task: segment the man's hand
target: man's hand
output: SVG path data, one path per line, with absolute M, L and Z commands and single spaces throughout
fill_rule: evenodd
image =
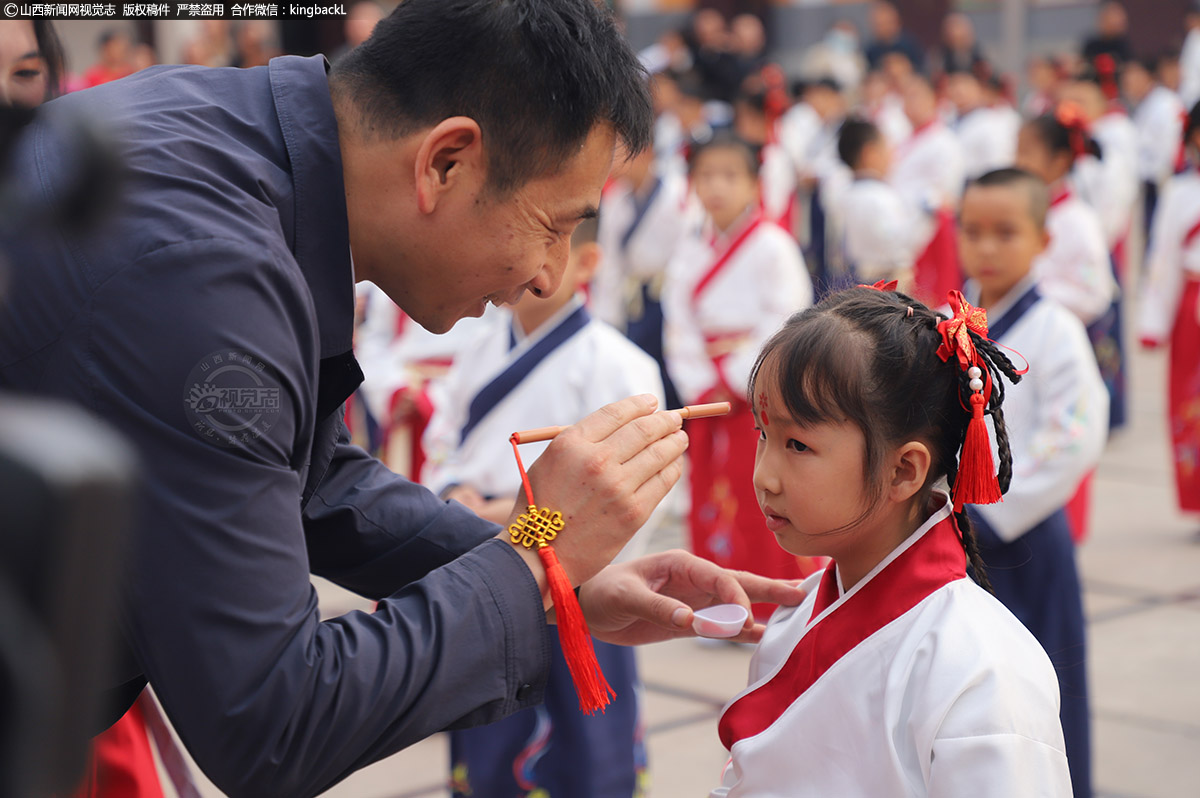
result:
M 695 635 L 691 627 L 694 610 L 717 604 L 738 604 L 749 610 L 751 602 L 766 602 L 790 606 L 799 604 L 807 594 L 792 582 L 770 579 L 745 572 L 728 570 L 681 550 L 673 550 L 610 566 L 582 586 L 580 602 L 591 633 L 598 639 L 615 644 L 636 645 Z M 757 642 L 762 636 L 764 625 L 755 623 L 751 615 L 740 635 L 730 639 L 740 642 Z
M 642 525 L 681 475 L 681 457 L 688 443 L 678 412 L 654 413 L 658 401 L 651 395 L 642 395 L 607 405 L 559 434 L 528 471 L 536 506 L 561 511 L 567 524 L 552 544 L 572 584 L 582 584 L 604 568 Z M 519 549 L 547 596 L 545 576 L 536 551 Z M 509 519 L 511 523 L 525 508 L 522 500 Z

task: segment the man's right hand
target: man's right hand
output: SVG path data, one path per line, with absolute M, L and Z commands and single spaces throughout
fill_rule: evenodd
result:
M 607 405 L 560 433 L 528 471 L 536 505 L 562 512 L 567 525 L 554 541 L 555 551 L 573 585 L 582 584 L 610 563 L 682 475 L 681 457 L 687 446 L 687 436 L 682 430 L 682 417 L 676 412 L 655 413 L 658 403 L 653 395 L 642 395 Z M 548 600 L 545 576 L 536 552 L 520 549 Z M 509 521 L 525 510 L 522 500 Z

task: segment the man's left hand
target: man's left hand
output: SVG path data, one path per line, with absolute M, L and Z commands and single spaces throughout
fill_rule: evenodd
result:
M 580 603 L 592 634 L 602 641 L 624 645 L 637 645 L 696 635 L 692 630 L 693 610 L 719 604 L 737 603 L 749 610 L 751 602 L 766 602 L 790 606 L 799 604 L 807 594 L 794 582 L 770 579 L 746 572 L 728 570 L 681 550 L 674 550 L 608 566 L 581 587 Z M 764 625 L 755 623 L 752 614 L 740 634 L 730 639 L 739 642 L 757 642 L 762 636 Z

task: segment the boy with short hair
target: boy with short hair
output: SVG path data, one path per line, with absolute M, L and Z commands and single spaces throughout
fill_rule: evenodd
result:
M 1050 196 L 1042 180 L 1019 169 L 1003 169 L 987 173 L 968 185 L 962 201 L 959 236 L 962 265 L 969 279 L 964 292 L 970 302 L 988 311 L 989 337 L 1021 355 L 1030 365 L 1025 379 L 1005 391 L 1004 414 L 1012 454 L 1013 477 L 1003 504 L 968 507 L 995 595 L 1026 625 L 1050 655 L 1060 679 L 1061 715 L 1075 796 L 1090 796 L 1090 751 L 1083 610 L 1073 544 L 1064 509 L 1082 480 L 1097 464 L 1107 436 L 1108 398 L 1083 325 L 1070 311 L 1039 293 L 1034 262 L 1050 240 L 1044 224 Z
M 853 171 L 854 179 L 844 196 L 840 214 L 843 221 L 843 254 L 853 282 L 873 283 L 879 280 L 898 280 L 901 290 L 911 293 L 914 263 L 920 243 L 921 226 L 918 212 L 885 180 L 891 166 L 892 150 L 887 140 L 875 123 L 862 119 L 848 119 L 839 132 L 838 149 L 840 158 Z
M 614 329 L 590 316 L 580 292 L 600 263 L 596 219 L 586 219 L 574 231 L 568 263 L 559 290 L 547 297 L 526 296 L 513 310 L 501 309 L 486 319 L 474 344 L 464 349 L 434 397 L 435 411 L 424 437 L 428 460 L 423 482 L 445 498 L 458 500 L 485 518 L 502 524 L 508 522 L 521 483 L 508 437 L 515 431 L 552 425 L 568 425 L 619 397 L 652 392 L 663 406 L 663 389 L 656 361 Z M 617 696 L 602 715 L 584 716 L 556 635 L 550 635 L 551 663 L 544 706 L 529 708 L 489 726 L 451 733 L 452 794 L 480 798 L 507 798 L 535 794 L 589 798 L 639 794 L 646 760 L 639 730 L 634 649 L 593 640 L 597 660 Z M 637 555 L 656 521 L 657 514 L 634 536 L 617 560 Z M 523 461 L 530 464 L 549 443 L 522 446 Z

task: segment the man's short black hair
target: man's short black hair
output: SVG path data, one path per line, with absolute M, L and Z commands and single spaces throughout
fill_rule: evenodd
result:
M 869 144 L 881 139 L 881 133 L 878 127 L 871 121 L 860 118 L 848 118 L 842 125 L 839 132 L 837 146 L 839 156 L 844 163 L 853 170 L 858 169 L 863 149 Z
M 553 173 L 575 155 L 596 124 L 610 124 L 630 155 L 642 151 L 651 141 L 653 117 L 646 73 L 617 28 L 610 13 L 589 0 L 405 0 L 375 28 L 371 38 L 340 60 L 333 70 L 332 81 L 360 110 L 363 127 L 371 136 L 397 138 L 454 116 L 467 116 L 479 123 L 487 149 L 489 188 L 501 196 L 536 177 Z

